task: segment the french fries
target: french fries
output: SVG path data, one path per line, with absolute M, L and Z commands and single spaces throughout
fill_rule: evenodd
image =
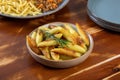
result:
M 37 6 L 35 4 L 36 1 L 34 0 L 28 0 L 30 1 L 26 0 L 0 0 L 0 13 L 1 13 L 14 16 L 32 16 L 40 14 L 42 14 L 42 13 L 41 9 L 37 8 Z
M 50 51 L 60 54 L 69 56 L 74 57 L 79 57 L 81 54 L 72 50 L 65 48 L 55 48 Z
M 58 53 L 50 52 L 51 56 L 53 59 L 54 60 L 59 60 L 60 56 Z
M 45 40 L 47 41 L 43 41 L 38 44 L 38 47 L 42 47 L 49 46 L 47 47 L 52 46 L 58 45 L 56 44 L 58 43 L 54 40 Z
M 29 36 L 26 36 L 26 40 L 28 43 L 31 49 L 37 54 L 41 54 L 40 50 L 38 49 L 36 44 L 34 40 Z
M 55 60 L 65 60 L 67 59 L 62 59 L 62 57 L 67 57 L 71 59 L 71 58 L 75 58 L 79 57 L 85 53 L 88 49 L 89 45 L 89 40 L 87 35 L 80 27 L 78 23 L 76 24 L 77 30 L 72 27 L 72 25 L 68 24 L 64 23 L 66 24 L 61 25 L 63 26 L 58 25 L 54 25 L 42 26 L 38 27 L 38 29 L 34 31 L 28 36 L 27 35 L 26 39 L 30 47 L 35 53 L 40 54 L 38 53 L 43 52 L 39 55 L 43 56 L 48 59 Z M 61 57 L 59 56 L 63 56 Z
M 42 32 L 38 30 L 36 34 L 36 39 L 35 39 L 36 41 L 37 47 L 38 45 L 43 39 L 43 33 Z
M 46 47 L 42 48 L 39 48 L 42 52 L 45 57 L 49 59 L 50 59 L 49 48 L 50 47 Z
M 76 44 L 68 44 L 68 48 L 74 51 L 81 53 L 81 54 L 86 52 L 86 50 L 84 49 L 85 48 L 81 46 Z
M 83 32 L 83 30 L 78 23 L 76 23 L 76 27 L 79 34 L 83 40 L 86 44 L 88 47 L 89 45 L 89 40 L 87 34 L 86 34 L 84 30 Z

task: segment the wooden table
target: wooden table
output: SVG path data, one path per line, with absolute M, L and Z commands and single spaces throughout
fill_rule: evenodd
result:
M 70 1 L 66 7 L 54 14 L 47 16 L 35 19 L 27 20 L 20 20 L 1 17 L 0 18 L 0 80 L 102 80 L 100 79 L 107 80 L 120 80 L 120 67 L 117 65 L 120 65 L 120 34 L 115 32 L 110 31 L 102 28 L 89 19 L 88 14 L 87 16 L 86 8 L 87 0 L 70 0 Z M 34 60 L 28 52 L 26 45 L 25 38 L 27 34 L 28 34 L 34 29 L 41 25 L 51 22 L 57 22 L 55 21 L 65 22 L 69 22 L 74 23 L 78 22 L 87 32 L 91 34 L 94 40 L 94 48 L 91 54 L 86 61 L 76 66 L 70 68 L 64 69 L 56 69 L 47 67 L 42 65 Z

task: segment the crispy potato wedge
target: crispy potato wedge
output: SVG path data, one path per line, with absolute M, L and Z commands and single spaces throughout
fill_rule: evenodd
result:
M 70 32 L 61 27 L 60 33 L 61 32 L 62 33 L 64 38 L 69 41 L 73 42 L 72 36 L 73 36 Z
M 33 51 L 34 52 L 37 54 L 41 54 L 40 50 L 38 49 L 35 42 L 30 36 L 26 36 L 26 40 L 28 44 Z
M 54 40 L 45 40 L 47 41 L 43 41 L 38 44 L 38 47 L 42 47 L 49 46 L 53 46 L 57 45 L 57 42 Z
M 79 45 L 75 44 L 68 44 L 67 47 L 72 50 L 75 51 L 76 51 L 82 54 L 83 53 L 87 52 L 86 51 L 84 48 Z
M 82 29 L 78 23 L 76 23 L 76 27 L 79 34 L 83 40 L 86 44 L 88 47 L 89 45 L 89 40 L 87 35 L 83 29 Z
M 39 26 L 38 29 L 39 30 L 46 31 L 48 31 L 51 30 L 47 27 L 43 26 Z
M 85 43 L 80 37 L 81 36 L 76 36 L 74 42 L 75 44 L 79 45 L 85 49 L 86 51 L 87 49 L 87 47 Z
M 36 34 L 38 34 L 34 31 L 31 35 L 31 38 L 35 40 L 36 38 Z
M 70 24 L 66 24 L 64 25 L 66 30 L 68 30 L 71 34 L 72 42 L 75 44 L 79 44 L 81 40 L 79 37 L 79 36 L 76 30 L 72 28 Z M 79 42 L 79 40 L 80 40 L 80 41 Z
M 48 31 L 48 33 L 54 34 L 57 33 L 62 33 L 64 37 L 65 38 L 70 41 L 72 41 L 74 40 L 70 37 L 72 36 L 70 32 L 61 27 L 58 26 Z
M 61 38 L 63 34 L 61 33 L 56 34 L 54 35 L 55 37 L 60 39 Z
M 43 54 L 47 59 L 50 59 L 50 56 L 49 47 L 45 47 L 43 48 L 39 48 Z
M 55 48 L 50 51 L 60 54 L 69 56 L 74 57 L 80 57 L 81 55 L 81 54 L 72 50 L 65 48 Z
M 52 59 L 55 60 L 59 60 L 60 56 L 60 55 L 51 51 L 51 50 L 55 48 L 55 46 L 50 46 L 49 49 L 50 54 Z
M 67 29 L 71 34 L 75 36 L 79 36 L 77 32 L 76 33 L 75 29 L 72 28 L 71 25 L 66 23 L 67 24 L 64 24 L 65 29 Z
M 60 32 L 62 29 L 61 27 L 54 27 L 56 28 L 52 28 L 52 29 L 48 31 L 48 33 L 53 34 Z
M 51 51 L 50 53 L 53 60 L 59 60 L 60 56 L 59 54 Z
M 39 30 L 38 29 L 36 36 L 36 41 L 37 47 L 38 45 L 43 39 L 43 33 Z

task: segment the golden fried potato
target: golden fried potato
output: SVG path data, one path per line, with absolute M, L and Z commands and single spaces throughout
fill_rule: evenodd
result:
M 30 35 L 32 37 L 28 39 L 30 40 L 27 40 L 29 43 L 33 51 L 37 53 L 40 53 L 41 50 L 42 54 L 41 56 L 43 56 L 48 59 L 57 60 L 63 60 L 70 59 L 74 58 L 79 57 L 84 54 L 87 50 L 89 45 L 89 40 L 87 35 L 82 29 L 79 25 L 80 24 L 76 23 L 76 28 L 78 29 L 75 29 L 71 26 L 73 25 L 68 24 L 64 24 L 61 26 L 48 25 L 47 27 L 45 26 L 41 26 L 35 31 Z
M 41 53 L 37 46 L 36 45 L 35 41 L 29 36 L 26 36 L 26 40 L 28 44 L 33 51 L 34 52 L 37 54 L 41 54 Z
M 61 27 L 54 27 L 56 28 L 52 28 L 52 29 L 48 31 L 48 33 L 53 34 L 60 32 L 62 29 Z
M 81 54 L 72 50 L 65 48 L 55 48 L 50 51 L 60 54 L 69 56 L 74 57 L 80 57 L 81 55 Z
M 57 45 L 57 42 L 54 40 L 45 40 L 47 41 L 43 41 L 38 44 L 38 47 L 43 47 L 48 46 L 46 47 L 53 46 Z
M 36 34 L 38 34 L 34 31 L 31 35 L 31 38 L 35 40 L 36 38 Z
M 60 33 L 62 33 L 64 38 L 69 41 L 73 42 L 72 36 L 73 36 L 69 31 L 64 29 L 64 28 L 61 27 Z
M 65 29 L 67 29 L 71 34 L 75 36 L 79 36 L 75 29 L 72 28 L 71 25 L 66 23 L 67 24 L 64 24 Z
M 50 59 L 50 56 L 49 47 L 42 47 L 44 48 L 39 48 L 43 54 L 47 59 Z
M 79 34 L 83 40 L 86 44 L 88 47 L 89 45 L 89 40 L 87 35 L 83 29 L 82 29 L 78 23 L 76 23 L 76 27 Z
M 51 30 L 47 27 L 43 26 L 39 26 L 38 29 L 39 30 L 46 31 L 48 31 Z
M 81 36 L 77 36 L 73 38 L 75 44 L 79 45 L 85 49 L 86 51 L 87 49 L 87 47 L 85 43 L 80 37 Z
M 43 33 L 39 30 L 38 29 L 36 36 L 36 41 L 37 47 L 38 45 L 43 39 Z
M 75 44 L 68 44 L 67 47 L 72 50 L 75 51 L 79 52 L 80 53 L 85 53 L 86 51 L 84 48 L 79 45 Z
M 59 60 L 60 56 L 59 54 L 51 51 L 50 53 L 53 60 Z
M 61 38 L 63 34 L 61 33 L 56 34 L 54 35 L 55 37 L 60 39 Z

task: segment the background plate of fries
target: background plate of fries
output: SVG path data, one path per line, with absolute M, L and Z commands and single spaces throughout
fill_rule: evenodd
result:
M 70 0 L 46 0 L 46 3 L 44 2 L 45 0 L 0 0 L 0 7 L 1 5 L 0 10 L 0 15 L 5 17 L 14 18 L 23 19 L 27 19 L 36 18 L 48 15 L 56 12 L 63 8 L 69 1 Z
M 87 59 L 87 58 L 90 54 L 92 52 L 93 46 L 93 40 L 91 36 L 91 35 L 84 31 L 78 23 L 74 24 L 61 22 L 52 22 L 54 23 L 49 23 L 38 27 L 37 29 L 33 30 L 30 34 L 26 36 L 26 44 L 29 52 L 36 61 L 40 62 L 40 63 L 50 67 L 59 68 L 66 68 L 74 66 L 82 62 Z

